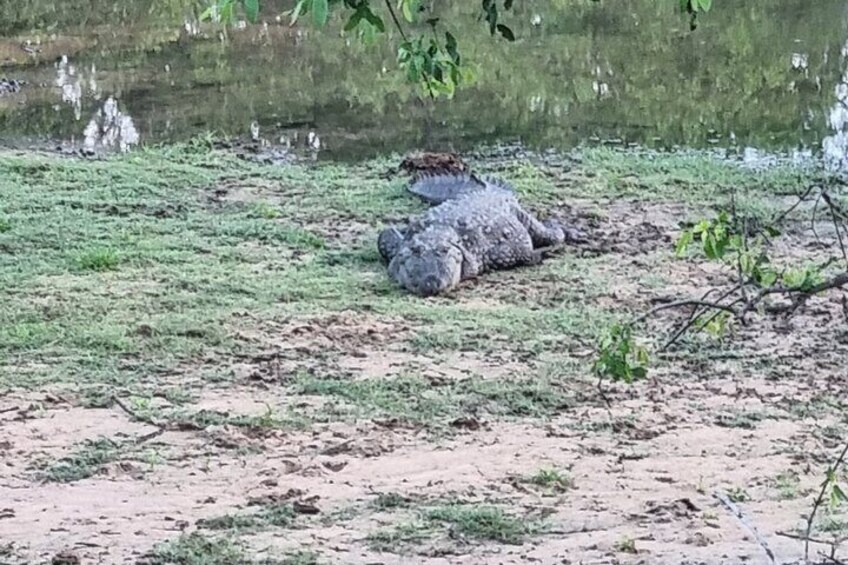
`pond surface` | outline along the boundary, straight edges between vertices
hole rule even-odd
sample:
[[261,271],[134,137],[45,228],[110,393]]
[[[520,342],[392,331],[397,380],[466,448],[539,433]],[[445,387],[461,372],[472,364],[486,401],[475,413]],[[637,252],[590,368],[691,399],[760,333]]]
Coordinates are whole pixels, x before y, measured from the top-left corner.
[[711,147],[820,154],[824,146],[835,164],[842,164],[848,143],[842,133],[848,117],[843,101],[848,100],[848,1],[729,0],[719,3],[692,34],[676,0],[518,2],[506,19],[519,38],[514,45],[492,38],[474,17],[478,2],[436,3],[438,13],[452,22],[465,57],[476,64],[476,83],[459,91],[453,102],[423,103],[395,69],[393,46],[382,41],[370,46],[342,33],[338,20],[322,31],[306,23],[293,27],[275,17],[290,3],[265,0],[265,24],[231,30],[224,42],[217,27],[196,25],[197,3],[191,0],[50,0],[0,3],[0,76],[28,82],[19,93],[0,97],[0,143],[18,146],[41,144],[129,149],[138,144],[185,139],[208,132],[233,136],[256,137],[322,158],[349,160],[418,148],[466,150],[475,146],[518,141],[532,148],[566,150],[582,143],[636,144],[655,148]]

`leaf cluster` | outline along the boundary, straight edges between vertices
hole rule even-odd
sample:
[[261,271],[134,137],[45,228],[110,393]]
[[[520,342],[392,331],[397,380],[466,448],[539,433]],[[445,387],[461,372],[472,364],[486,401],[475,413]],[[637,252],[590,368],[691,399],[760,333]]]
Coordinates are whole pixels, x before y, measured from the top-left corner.
[[635,343],[633,335],[633,327],[629,324],[614,324],[601,339],[598,345],[598,355],[592,371],[600,378],[607,378],[615,382],[621,381],[630,384],[647,376],[648,353],[645,348]]
[[[289,14],[293,25],[304,15],[311,14],[314,24],[320,26],[327,24],[332,10],[337,9],[348,13],[344,28],[346,32],[357,31],[365,42],[372,42],[377,33],[386,32],[386,13],[401,35],[402,41],[398,47],[397,62],[409,82],[420,85],[426,94],[434,98],[442,95],[451,98],[460,84],[473,81],[474,76],[470,68],[463,64],[456,37],[448,30],[440,31],[441,19],[431,15],[420,0],[386,0],[382,15],[374,8],[372,0],[299,0]],[[238,14],[243,14],[248,21],[256,23],[259,13],[259,0],[214,0],[211,6],[200,15],[201,19],[227,24],[233,23]],[[481,0],[481,19],[486,22],[492,36],[497,34],[509,41],[515,41],[515,35],[511,28],[502,22],[502,12],[512,10],[513,0]],[[419,28],[418,24],[427,24],[431,32],[420,32],[411,37],[411,30]]]

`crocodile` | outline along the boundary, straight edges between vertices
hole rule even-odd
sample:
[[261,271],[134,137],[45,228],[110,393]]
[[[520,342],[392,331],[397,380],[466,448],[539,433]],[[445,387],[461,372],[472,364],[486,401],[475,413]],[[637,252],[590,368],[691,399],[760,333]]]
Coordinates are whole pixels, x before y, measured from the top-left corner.
[[14,94],[19,92],[24,83],[24,82],[18,80],[12,79],[8,79],[4,77],[0,77],[0,96],[9,95]]
[[542,222],[522,207],[512,186],[501,180],[464,173],[460,174],[419,174],[406,189],[432,206],[418,217],[411,218],[405,227],[388,227],[379,233],[377,246],[392,279],[413,294],[421,296],[434,296],[450,291],[463,281],[476,278],[484,273],[540,263],[545,250],[581,236],[564,229],[555,222]]

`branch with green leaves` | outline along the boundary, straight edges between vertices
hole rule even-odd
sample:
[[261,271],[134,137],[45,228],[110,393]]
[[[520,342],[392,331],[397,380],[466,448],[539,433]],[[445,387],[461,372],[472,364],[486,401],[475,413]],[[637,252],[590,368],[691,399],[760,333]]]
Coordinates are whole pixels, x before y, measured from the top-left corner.
[[[345,32],[356,33],[364,42],[373,42],[378,34],[385,34],[389,25],[398,31],[401,41],[397,47],[397,63],[410,83],[418,85],[424,93],[432,98],[441,96],[452,97],[460,85],[473,82],[474,76],[470,66],[462,59],[456,34],[450,31],[450,22],[446,23],[434,11],[435,2],[423,0],[321,0],[298,0],[294,8],[288,13],[292,25],[309,15],[313,24],[320,27],[327,25],[333,13],[339,14]],[[260,12],[260,0],[211,0],[212,4],[200,15],[200,19],[230,25],[240,18],[252,23],[258,22]],[[517,39],[512,28],[503,22],[503,14],[513,9],[514,0],[480,0],[479,19],[485,23],[491,35],[500,37],[511,42]],[[710,9],[712,0],[680,0],[680,10],[689,15],[691,29],[695,30],[697,17]]]
[[[812,187],[799,196],[798,202],[769,222],[754,230],[746,218],[736,213],[735,198],[731,199],[730,209],[719,213],[714,218],[702,220],[682,232],[676,244],[676,255],[681,258],[689,254],[696,254],[725,266],[731,279],[729,286],[709,288],[702,296],[667,301],[628,321],[612,326],[598,343],[594,372],[599,378],[630,383],[647,375],[648,349],[636,342],[635,329],[661,311],[689,309],[689,314],[671,332],[669,337],[657,350],[665,352],[688,333],[706,332],[718,337],[724,335],[732,324],[748,325],[752,313],[791,315],[800,309],[810,298],[831,290],[848,288],[848,260],[842,240],[848,235],[848,213],[844,212],[826,187]],[[819,202],[826,202],[842,256],[833,256],[823,262],[778,267],[768,253],[771,243],[781,235],[777,225],[802,202],[815,198],[814,221]],[[774,304],[769,299],[777,297],[789,300]],[[843,269],[833,272],[830,266],[840,263]]]
[[[343,27],[345,32],[358,34],[361,39],[367,42],[373,41],[376,35],[387,32],[387,23],[396,29],[401,39],[397,49],[397,62],[410,83],[419,85],[424,93],[432,98],[441,96],[452,97],[458,86],[473,81],[472,69],[465,64],[459,50],[457,38],[423,0],[385,0],[382,4],[376,0],[299,0],[288,14],[292,25],[309,15],[313,24],[320,27],[326,25],[335,11],[344,22]],[[240,17],[255,23],[259,16],[259,0],[214,0],[213,4],[201,14],[200,19],[230,24]],[[515,33],[502,20],[503,13],[512,10],[513,0],[481,0],[481,18],[487,25],[491,35],[498,35],[509,41],[515,41]]]

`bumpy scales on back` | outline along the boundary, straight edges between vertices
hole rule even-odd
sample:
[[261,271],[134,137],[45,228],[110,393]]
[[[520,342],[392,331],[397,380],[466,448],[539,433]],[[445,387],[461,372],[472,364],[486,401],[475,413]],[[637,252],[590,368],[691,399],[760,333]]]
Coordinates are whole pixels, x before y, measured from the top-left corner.
[[387,263],[389,276],[412,293],[423,296],[431,296],[449,291],[464,280],[475,278],[488,271],[506,269],[539,263],[542,259],[540,249],[565,242],[565,235],[561,227],[552,223],[542,223],[521,206],[510,186],[500,181],[463,174],[419,176],[409,187],[409,191],[433,205],[427,212],[411,220],[405,228],[389,227],[380,233],[378,243],[380,253]]

